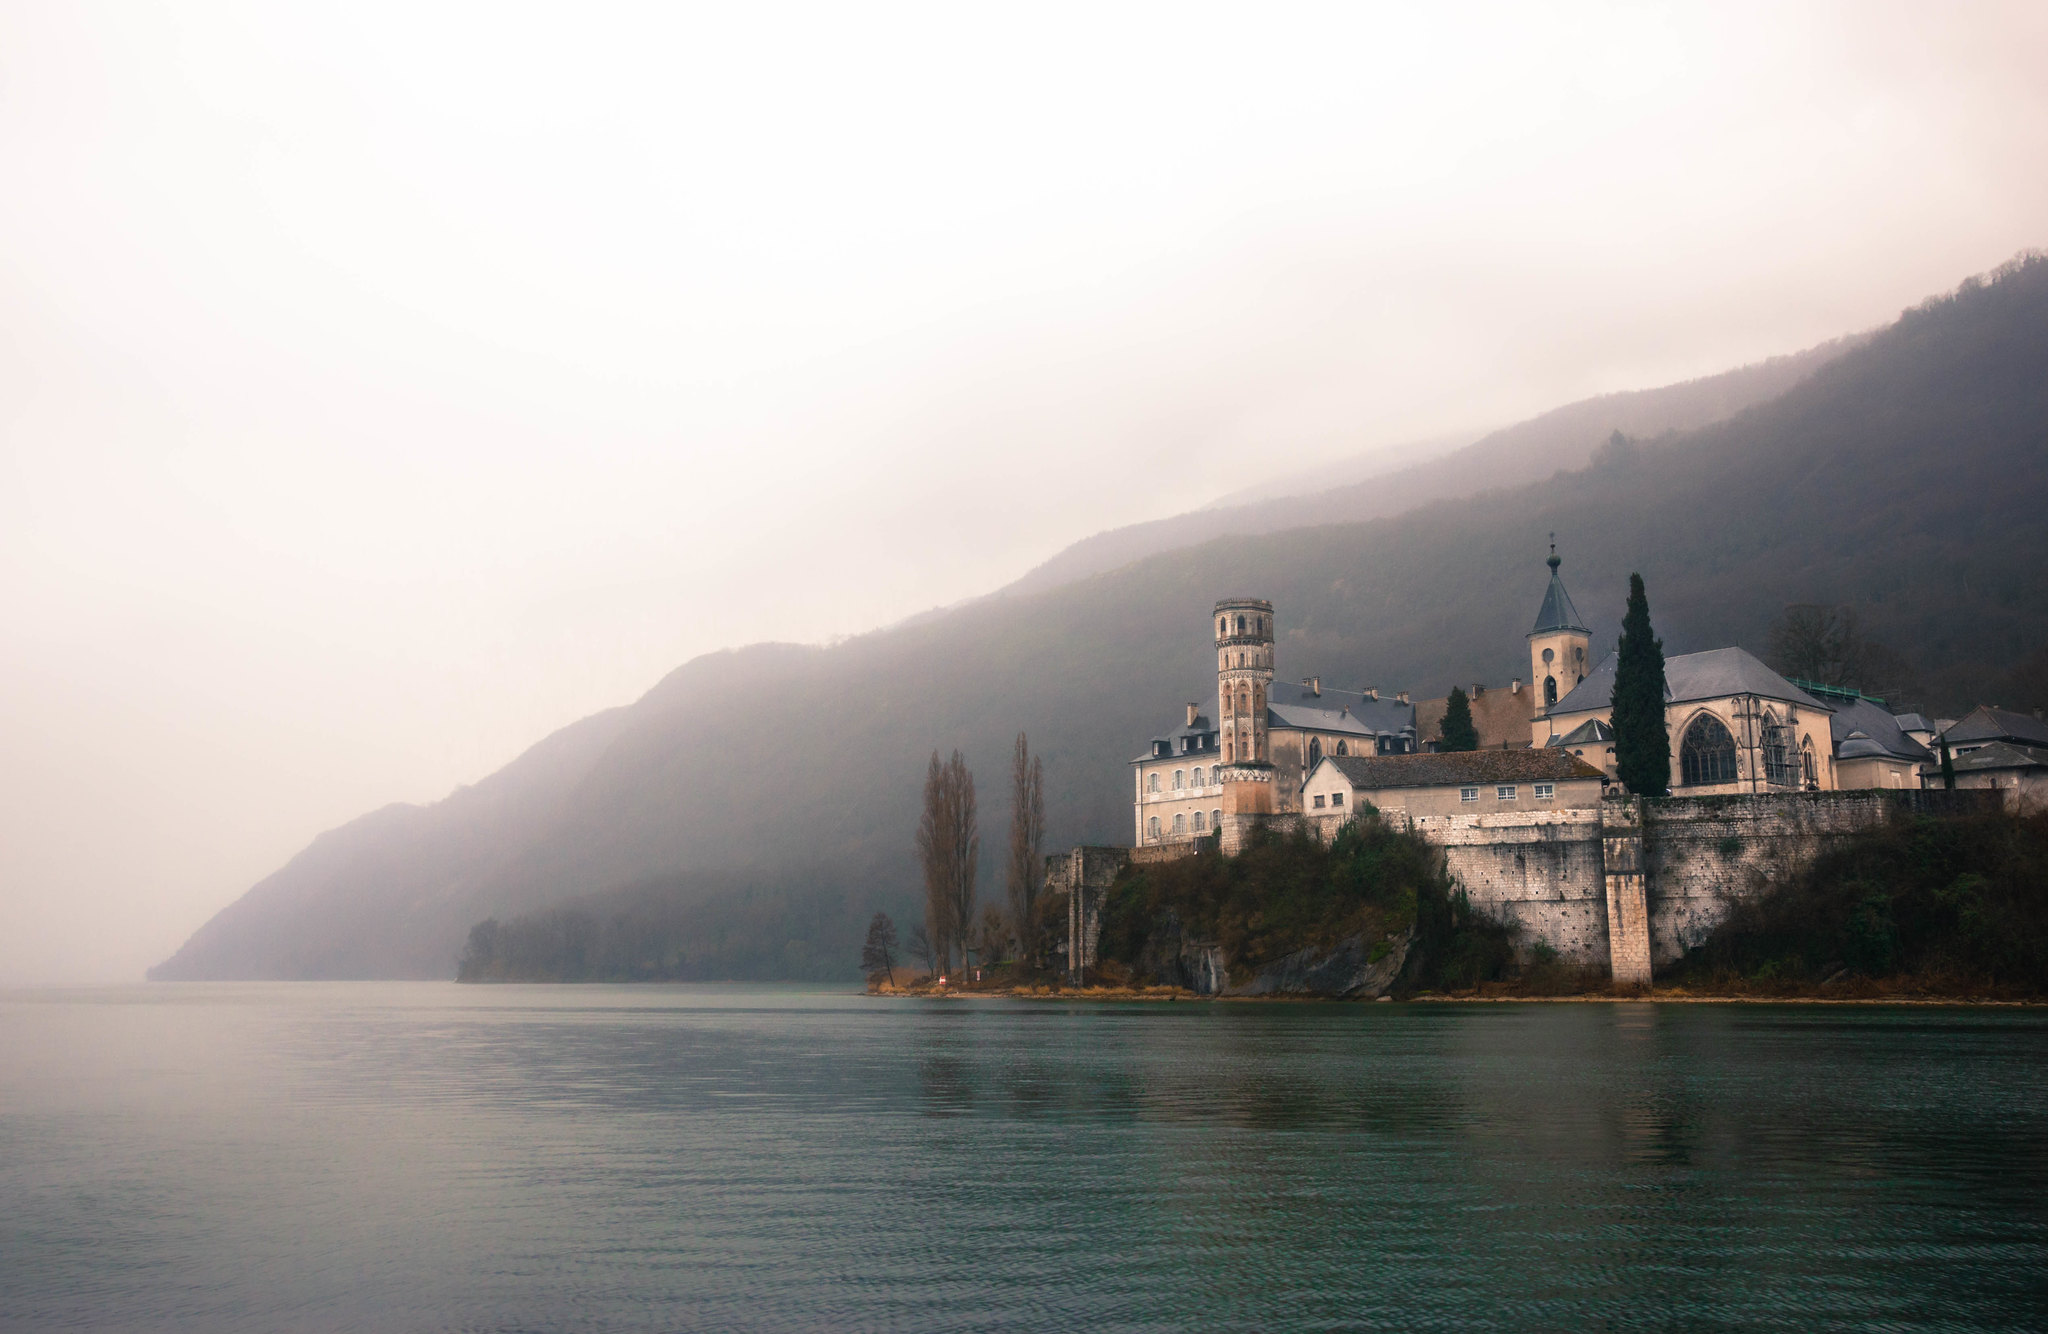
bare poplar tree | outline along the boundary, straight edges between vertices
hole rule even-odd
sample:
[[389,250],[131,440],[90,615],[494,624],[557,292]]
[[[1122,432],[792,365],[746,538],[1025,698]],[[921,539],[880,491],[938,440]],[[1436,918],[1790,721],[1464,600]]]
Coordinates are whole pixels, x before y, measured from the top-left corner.
[[950,815],[948,772],[935,749],[931,757],[925,782],[923,811],[915,837],[925,886],[925,932],[934,961],[934,975],[949,966],[954,928],[956,924],[951,878],[954,861],[953,824]]
[[928,766],[924,805],[916,839],[926,890],[926,927],[939,969],[949,971],[957,950],[964,957],[972,916],[980,848],[974,780],[958,750],[943,764],[935,751]]
[[1029,754],[1026,733],[1017,734],[1013,768],[1013,804],[1006,887],[1011,932],[1021,957],[1028,957],[1030,937],[1042,869],[1041,848],[1044,824],[1042,769],[1039,759]]
[[955,749],[946,767],[949,801],[947,810],[951,825],[950,844],[952,859],[948,880],[952,895],[952,941],[958,948],[963,966],[973,918],[980,847],[974,779],[959,751]]

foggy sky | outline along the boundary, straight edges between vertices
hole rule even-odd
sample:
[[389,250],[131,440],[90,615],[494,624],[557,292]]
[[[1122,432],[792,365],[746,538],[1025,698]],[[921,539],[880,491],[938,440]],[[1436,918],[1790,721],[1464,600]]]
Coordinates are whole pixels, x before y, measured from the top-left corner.
[[693,654],[761,639],[826,640],[991,589],[1094,530],[1186,510],[1274,474],[1406,441],[1494,427],[1583,396],[1702,375],[1864,328],[2048,238],[2048,11],[2036,6],[1192,8],[654,6],[49,4],[0,8],[0,985],[133,977],[320,831],[392,800],[428,801],[488,773],[555,726],[635,696]]

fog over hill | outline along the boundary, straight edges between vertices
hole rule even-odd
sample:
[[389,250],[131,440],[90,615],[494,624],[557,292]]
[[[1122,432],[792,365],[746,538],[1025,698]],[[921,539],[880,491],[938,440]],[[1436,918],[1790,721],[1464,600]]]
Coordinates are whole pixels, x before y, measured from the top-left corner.
[[[1372,452],[1358,461],[1329,464],[1321,473],[1280,475],[1197,511],[1115,529],[1076,542],[1002,590],[1009,593],[1048,588],[1163,552],[1222,537],[1395,515],[1431,501],[1466,495],[1477,489],[1533,482],[1560,470],[1583,468],[1615,431],[1643,439],[1711,424],[1778,395],[1870,336],[1860,333],[1716,375],[1662,387],[1604,395],[1572,403],[1449,450],[1441,440]],[[1388,461],[1404,454],[1421,460],[1398,466]]]
[[1917,308],[1768,399],[1694,430],[1599,453],[1573,472],[1544,457],[1539,481],[1506,472],[1530,445],[1472,465],[1469,482],[1493,488],[1382,517],[1218,538],[1049,586],[1031,586],[829,647],[761,645],[692,660],[635,703],[563,729],[499,774],[432,807],[389,807],[326,835],[207,924],[153,976],[167,978],[448,976],[472,923],[581,898],[599,917],[631,905],[686,977],[851,977],[862,923],[877,906],[904,913],[913,902],[912,825],[929,752],[959,746],[981,777],[988,891],[1006,813],[1002,777],[1015,732],[1027,730],[1046,764],[1049,845],[1128,839],[1127,759],[1187,701],[1213,692],[1206,614],[1220,592],[1256,592],[1277,604],[1279,675],[1436,694],[1455,682],[1498,681],[1523,670],[1522,637],[1544,585],[1545,534],[1558,532],[1566,579],[1601,642],[1612,641],[1629,571],[1641,570],[1668,653],[1734,643],[1761,650],[1768,624],[1787,601],[1850,602],[1871,631],[1917,665],[1934,709],[1970,703],[2048,634],[2048,261],[2035,259]]

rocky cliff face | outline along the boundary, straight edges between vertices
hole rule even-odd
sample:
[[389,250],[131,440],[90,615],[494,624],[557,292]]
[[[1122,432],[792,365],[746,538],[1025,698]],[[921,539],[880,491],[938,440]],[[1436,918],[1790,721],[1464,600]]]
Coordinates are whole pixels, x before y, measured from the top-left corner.
[[1238,969],[1240,980],[1232,982],[1232,965],[1221,945],[1187,936],[1178,915],[1169,910],[1154,929],[1136,963],[1136,972],[1201,995],[1246,996],[1287,996],[1370,999],[1386,993],[1405,966],[1415,937],[1412,929],[1389,938],[1372,940],[1357,934],[1328,947],[1310,946],[1254,969]]

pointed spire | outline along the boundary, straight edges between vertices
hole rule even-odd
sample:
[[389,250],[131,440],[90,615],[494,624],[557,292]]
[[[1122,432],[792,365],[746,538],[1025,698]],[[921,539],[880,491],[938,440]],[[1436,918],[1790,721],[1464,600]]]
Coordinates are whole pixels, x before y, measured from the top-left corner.
[[1556,553],[1554,532],[1547,562],[1551,572],[1548,586],[1531,634],[1562,630],[1572,630],[1590,634],[1581,621],[1559,575],[1560,559]]

